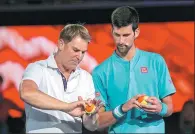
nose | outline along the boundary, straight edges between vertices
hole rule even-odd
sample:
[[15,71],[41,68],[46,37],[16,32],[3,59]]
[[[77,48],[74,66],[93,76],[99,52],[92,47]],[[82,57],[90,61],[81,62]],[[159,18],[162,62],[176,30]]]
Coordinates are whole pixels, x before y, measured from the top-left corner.
[[77,52],[76,56],[77,60],[80,60],[82,56],[82,51],[78,51],[80,52]]
[[124,37],[121,36],[119,40],[120,45],[121,44],[124,44],[125,40]]

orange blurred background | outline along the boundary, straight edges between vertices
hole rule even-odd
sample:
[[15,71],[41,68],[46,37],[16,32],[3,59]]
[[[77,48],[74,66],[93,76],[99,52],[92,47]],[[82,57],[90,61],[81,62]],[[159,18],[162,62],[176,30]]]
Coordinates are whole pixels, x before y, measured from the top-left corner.
[[[173,96],[174,112],[180,111],[185,101],[194,98],[194,22],[167,22],[165,23],[141,23],[140,28],[141,32],[139,37],[136,41],[136,45],[138,48],[159,53],[164,57],[167,63],[171,75],[177,91]],[[57,44],[58,35],[63,26],[61,25],[54,26],[50,25],[44,26],[16,26],[0,27],[0,73],[4,75],[5,81],[3,91],[4,97],[9,99],[16,103],[19,107],[24,108],[24,103],[20,100],[18,92],[18,83],[22,75],[22,73],[28,64],[35,61],[47,58],[49,54],[54,50],[52,44]],[[91,57],[87,57],[96,59],[97,64],[89,62],[85,62],[81,67],[91,72],[91,68],[88,67],[92,64],[95,66],[103,61],[110,56],[115,48],[111,33],[111,28],[110,24],[96,24],[91,25],[86,25],[89,31],[92,36],[92,41],[89,46],[88,53]],[[22,116],[20,112],[10,110],[9,112],[13,117],[17,117]],[[47,46],[47,42],[51,46]],[[5,70],[9,70],[6,73]]]

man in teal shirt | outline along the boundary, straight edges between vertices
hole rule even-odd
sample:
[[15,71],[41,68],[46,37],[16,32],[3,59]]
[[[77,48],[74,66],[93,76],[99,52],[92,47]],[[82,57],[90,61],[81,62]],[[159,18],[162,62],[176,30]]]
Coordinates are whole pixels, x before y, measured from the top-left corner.
[[[116,49],[111,56],[93,70],[92,74],[96,91],[96,92],[100,93],[99,99],[104,103],[105,109],[102,109],[102,111],[94,115],[97,118],[92,118],[97,121],[95,129],[102,128],[110,126],[109,129],[109,133],[165,133],[165,127],[163,117],[171,115],[173,111],[172,98],[171,96],[175,93],[175,88],[173,84],[166,64],[162,56],[156,53],[149,52],[145,51],[139,49],[135,47],[134,41],[139,35],[140,31],[138,26],[139,20],[138,13],[134,8],[126,6],[121,7],[113,11],[111,18],[112,22],[112,34],[116,45]],[[146,95],[150,97],[146,100],[151,105],[144,105],[140,104],[137,100],[141,95]]]

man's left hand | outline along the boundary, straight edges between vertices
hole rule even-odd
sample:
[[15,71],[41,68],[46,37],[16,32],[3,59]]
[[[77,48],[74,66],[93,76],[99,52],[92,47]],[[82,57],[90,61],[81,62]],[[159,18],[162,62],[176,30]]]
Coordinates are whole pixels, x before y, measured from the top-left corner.
[[145,111],[149,113],[157,114],[161,112],[162,108],[161,102],[155,97],[149,97],[146,101],[149,103],[146,105],[141,104],[141,108]]

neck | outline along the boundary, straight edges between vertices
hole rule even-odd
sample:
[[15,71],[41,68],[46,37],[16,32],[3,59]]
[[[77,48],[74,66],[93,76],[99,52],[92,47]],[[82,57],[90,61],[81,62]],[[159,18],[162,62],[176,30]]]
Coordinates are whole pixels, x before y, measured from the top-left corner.
[[66,79],[68,79],[72,71],[75,71],[68,68],[64,65],[63,66],[62,61],[58,53],[57,52],[54,56],[54,58],[56,62],[58,68],[60,72],[64,75]]
[[121,55],[117,50],[116,52],[119,56],[128,61],[129,61],[134,57],[136,50],[136,49],[135,45],[133,45],[125,56]]

